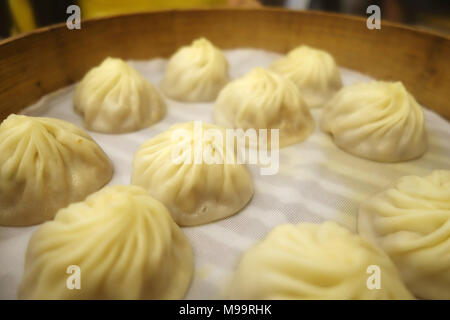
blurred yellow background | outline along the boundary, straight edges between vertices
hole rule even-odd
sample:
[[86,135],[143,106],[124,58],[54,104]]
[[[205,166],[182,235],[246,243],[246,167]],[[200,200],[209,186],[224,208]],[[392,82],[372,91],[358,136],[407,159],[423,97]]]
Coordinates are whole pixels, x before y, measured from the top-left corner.
[[226,5],[226,0],[154,0],[150,1],[146,0],[129,0],[125,1],[121,0],[79,0],[79,3],[85,18],[111,15],[119,13],[129,13],[134,12],[156,10],[176,8],[190,8],[220,5]]
[[375,4],[381,7],[382,19],[399,22],[444,33],[450,34],[450,0],[430,0],[426,1],[418,0],[0,0],[0,38],[23,32],[27,32],[39,27],[64,22],[68,16],[66,12],[67,7],[73,4],[80,5],[82,19],[126,13],[179,8],[188,8],[236,6],[246,7],[273,6],[295,9],[305,9],[338,12],[363,16],[367,16],[366,11],[368,5]]
[[0,5],[2,1],[7,1],[6,5],[0,6],[0,10],[5,10],[9,9],[11,20],[11,34],[15,34],[30,31],[43,24],[36,20],[36,16],[42,15],[46,10],[50,15],[57,7],[60,16],[55,18],[61,18],[65,12],[65,8],[72,4],[80,6],[83,19],[95,17],[108,16],[118,14],[180,8],[196,8],[207,7],[230,6],[259,6],[258,0],[77,0],[73,1],[61,0],[51,2],[43,0],[0,0]]

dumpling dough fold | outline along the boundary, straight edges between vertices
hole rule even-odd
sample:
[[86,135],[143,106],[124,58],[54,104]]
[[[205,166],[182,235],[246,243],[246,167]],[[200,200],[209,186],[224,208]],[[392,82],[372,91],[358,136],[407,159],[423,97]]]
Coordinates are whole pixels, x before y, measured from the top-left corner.
[[342,88],[325,106],[320,124],[323,131],[330,133],[336,145],[346,151],[358,157],[381,162],[397,162],[410,160],[422,156],[427,149],[427,139],[423,109],[400,82],[394,82],[372,81],[367,83],[359,83]]
[[214,119],[216,123],[224,127],[236,129],[240,128],[246,130],[254,128],[258,134],[260,129],[267,129],[267,143],[271,148],[271,129],[279,129],[279,146],[284,147],[305,140],[312,132],[314,128],[314,121],[302,95],[293,82],[268,70],[261,68],[255,68],[244,76],[229,83],[220,93],[214,107]]
[[136,131],[148,127],[162,119],[166,112],[166,106],[164,101],[153,85],[137,71],[121,59],[108,57],[98,66],[90,70],[76,87],[73,99],[75,111],[82,115],[84,119],[84,126],[90,130],[105,133],[122,133]]
[[[189,287],[193,272],[193,259],[192,250],[188,240],[182,231],[174,222],[164,205],[150,196],[144,189],[136,186],[111,186],[103,189],[91,195],[83,202],[74,203],[58,212],[54,220],[43,224],[32,236],[29,242],[25,262],[25,268],[19,291],[19,299],[182,299]],[[79,289],[72,287],[77,284],[75,276],[79,276]]]
[[[395,266],[386,254],[380,249],[361,237],[352,233],[333,222],[326,222],[322,224],[303,223],[296,225],[281,225],[272,230],[266,238],[245,252],[238,265],[228,290],[228,294],[231,299],[353,299],[359,300],[376,299],[412,299],[413,297],[405,287]],[[379,267],[380,284],[379,289],[373,286],[377,284],[368,279],[373,273],[371,266]],[[368,281],[371,286],[369,290]]]
[[[253,194],[253,183],[250,173],[245,165],[238,162],[234,148],[227,148],[224,129],[207,123],[195,122],[188,122],[174,125],[164,132],[145,142],[134,155],[131,184],[143,186],[151,195],[165,204],[172,214],[174,219],[179,225],[188,226],[203,224],[230,216],[241,210],[250,200]],[[197,146],[201,146],[201,152],[197,152]],[[203,154],[210,155],[210,159],[201,155]],[[217,134],[208,137],[208,133]],[[201,158],[197,159],[199,153]]]
[[342,81],[339,69],[333,57],[325,51],[302,45],[292,50],[284,57],[274,62],[270,67],[271,70],[280,74],[286,77],[294,82],[300,90],[306,102],[310,108],[322,107],[342,86]]
[[360,234],[381,246],[390,256],[400,270],[407,285],[416,296],[426,299],[450,299],[450,170],[438,170],[425,177],[413,176],[402,177],[385,190],[364,201],[359,210],[358,223],[358,230]]
[[112,163],[100,147],[85,131],[66,121],[49,118],[32,117],[12,114],[0,124],[0,225],[13,226],[22,226],[35,224],[52,219],[59,209],[66,206],[72,202],[82,200],[89,194],[97,190],[110,181],[113,173]]
[[224,54],[209,41],[204,38],[200,38],[193,41],[191,45],[182,47],[176,52],[172,56],[169,60],[161,85],[164,94],[173,99],[188,102],[207,102],[215,100],[219,92],[229,80],[228,70],[229,66]]

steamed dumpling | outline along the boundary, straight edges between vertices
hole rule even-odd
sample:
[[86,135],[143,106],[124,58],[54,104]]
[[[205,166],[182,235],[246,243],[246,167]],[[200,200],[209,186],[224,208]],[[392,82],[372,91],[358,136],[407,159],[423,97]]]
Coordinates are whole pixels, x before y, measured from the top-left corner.
[[271,140],[270,129],[279,129],[279,146],[282,147],[303,141],[310,135],[314,128],[314,121],[306,104],[303,99],[302,95],[293,82],[268,70],[261,68],[255,68],[244,76],[229,83],[221,92],[214,106],[214,118],[216,123],[222,126],[230,128],[252,129],[268,129],[268,145]]
[[[19,291],[19,299],[182,299],[189,287],[193,272],[193,260],[192,249],[186,236],[174,222],[165,206],[148,195],[144,189],[134,186],[115,186],[105,188],[89,197],[83,202],[75,203],[59,211],[54,220],[43,224],[32,236],[28,245],[25,262],[25,268]],[[80,289],[67,289],[67,283],[75,284],[66,270],[71,266],[79,267],[80,275]]]
[[389,188],[367,200],[360,206],[358,221],[358,229],[360,234],[377,243],[389,254],[400,270],[407,285],[416,296],[426,299],[450,299],[450,170],[439,170],[426,177],[406,176],[398,180]]
[[[229,289],[230,299],[373,299],[412,299],[413,297],[405,287],[397,270],[392,262],[384,252],[361,237],[352,233],[332,222],[326,222],[320,225],[316,224],[304,223],[296,225],[281,225],[272,230],[266,238],[247,251],[242,258],[236,270]],[[378,266],[380,273],[380,289],[374,288],[369,289],[368,283],[373,284],[369,277],[374,273],[368,267],[373,265]]]
[[113,173],[113,167],[107,156],[89,135],[71,123],[61,120],[46,118],[31,117],[12,114],[0,124],[0,225],[9,226],[22,226],[36,224],[53,218],[59,208],[66,206],[72,202],[82,200],[89,194],[97,190],[110,181]]
[[329,101],[323,111],[321,122],[321,129],[331,134],[336,145],[349,153],[367,159],[382,162],[396,162],[409,160],[422,156],[427,148],[427,140],[424,116],[422,108],[405,88],[401,82],[393,82],[374,81],[366,83],[358,83],[344,88]]
[[154,197],[164,203],[169,209],[178,225],[189,226],[203,224],[233,215],[243,208],[249,201],[253,194],[253,185],[251,176],[246,166],[238,163],[234,149],[226,147],[224,139],[217,139],[212,136],[217,133],[225,137],[223,129],[214,125],[198,122],[176,124],[162,133],[144,143],[136,153],[133,160],[132,183],[143,187]]
[[270,69],[290,79],[297,85],[309,107],[313,108],[320,107],[336,93],[342,86],[342,82],[340,72],[333,57],[327,52],[302,45],[292,50],[284,57],[274,62],[270,67]]
[[169,97],[176,100],[190,102],[206,102],[215,100],[219,92],[229,80],[228,69],[228,63],[221,50],[215,47],[211,42],[204,38],[201,38],[193,41],[191,45],[182,47],[171,57],[168,63],[161,86],[164,93]]
[[148,127],[162,119],[166,111],[166,105],[152,84],[124,61],[116,58],[106,58],[100,65],[90,70],[79,83],[74,94],[74,109],[83,116],[85,127],[89,130],[106,133],[121,133],[135,131]]

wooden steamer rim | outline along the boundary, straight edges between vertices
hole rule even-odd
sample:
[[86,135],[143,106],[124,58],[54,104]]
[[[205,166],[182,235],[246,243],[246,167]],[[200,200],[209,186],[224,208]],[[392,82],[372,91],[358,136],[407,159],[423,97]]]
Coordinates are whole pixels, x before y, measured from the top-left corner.
[[98,64],[108,55],[125,59],[149,59],[162,56],[167,57],[181,46],[189,43],[195,38],[204,36],[223,49],[253,47],[283,53],[301,44],[305,44],[328,51],[335,57],[339,65],[384,80],[401,80],[419,102],[450,120],[450,37],[382,21],[381,30],[368,30],[365,18],[330,13],[263,8],[259,9],[226,9],[171,10],[130,14],[82,21],[81,30],[70,30],[63,24],[42,28],[26,34],[0,41],[0,119],[4,119],[11,113],[17,112],[35,102],[44,95],[78,81],[89,69]]

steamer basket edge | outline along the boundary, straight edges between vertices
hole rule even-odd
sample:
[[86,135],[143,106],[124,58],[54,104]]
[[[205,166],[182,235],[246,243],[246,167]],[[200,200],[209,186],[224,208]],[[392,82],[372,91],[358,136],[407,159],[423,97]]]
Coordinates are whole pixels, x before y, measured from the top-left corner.
[[175,10],[132,14],[82,21],[82,30],[69,30],[62,24],[40,29],[33,32],[0,42],[0,120],[36,101],[44,95],[77,81],[92,67],[109,55],[128,59],[148,59],[160,56],[167,57],[180,46],[188,43],[197,37],[204,36],[221,48],[253,47],[280,52],[285,52],[300,44],[306,44],[329,51],[341,66],[365,73],[379,79],[402,81],[419,102],[450,120],[450,38],[383,21],[381,30],[367,30],[366,19],[342,15],[318,12],[265,9],[219,9]]

